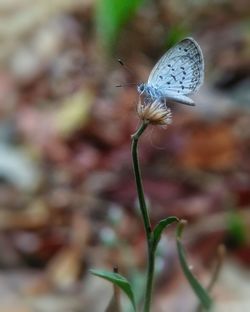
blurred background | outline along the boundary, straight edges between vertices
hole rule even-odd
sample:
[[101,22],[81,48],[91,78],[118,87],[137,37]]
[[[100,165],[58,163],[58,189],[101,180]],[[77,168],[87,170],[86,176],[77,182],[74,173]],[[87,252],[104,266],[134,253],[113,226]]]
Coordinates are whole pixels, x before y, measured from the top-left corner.
[[[140,124],[135,110],[138,96],[135,86],[116,89],[117,84],[145,82],[157,59],[171,46],[188,35],[194,37],[202,48],[205,60],[205,83],[193,98],[197,104],[194,108],[178,104],[172,106],[173,122],[168,128],[150,127],[141,139],[140,150],[145,188],[150,204],[153,223],[172,214],[188,220],[184,241],[189,260],[203,285],[207,285],[217,259],[218,245],[225,244],[227,251],[218,280],[212,292],[217,304],[216,311],[246,311],[250,309],[250,208],[250,17],[250,6],[247,0],[224,0],[218,1],[196,0],[178,1],[54,0],[0,0],[0,269],[0,312],[104,312],[112,294],[111,284],[89,275],[89,268],[105,268],[111,270],[115,264],[132,283],[139,299],[142,294],[146,256],[143,227],[135,202],[136,196],[130,157],[130,136]],[[176,254],[174,232],[170,228],[164,236],[157,254],[157,278],[153,312],[178,311],[197,311],[197,302],[180,270]],[[122,59],[130,71],[119,65],[117,58]]]

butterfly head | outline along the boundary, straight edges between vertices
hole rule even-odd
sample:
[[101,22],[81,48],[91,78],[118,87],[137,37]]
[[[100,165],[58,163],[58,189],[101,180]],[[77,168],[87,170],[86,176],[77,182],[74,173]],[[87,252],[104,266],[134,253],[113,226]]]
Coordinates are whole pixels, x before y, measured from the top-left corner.
[[141,96],[144,92],[146,88],[144,83],[142,83],[138,85],[137,88],[138,91]]

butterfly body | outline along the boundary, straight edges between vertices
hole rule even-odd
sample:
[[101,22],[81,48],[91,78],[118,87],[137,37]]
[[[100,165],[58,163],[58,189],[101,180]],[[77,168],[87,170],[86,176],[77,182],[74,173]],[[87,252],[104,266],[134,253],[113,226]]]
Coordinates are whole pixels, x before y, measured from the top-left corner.
[[144,95],[148,101],[152,100],[153,101],[158,100],[165,101],[173,101],[188,105],[194,105],[194,101],[187,96],[198,90],[203,82],[204,76],[204,62],[202,52],[197,42],[191,38],[185,38],[180,42],[165,53],[156,64],[151,72],[147,82],[140,84],[137,88],[140,95]]
[[137,89],[140,95],[144,94],[146,97],[148,96],[154,100],[155,99],[163,97],[163,94],[160,89],[158,89],[153,86],[146,83],[142,83],[138,85]]
[[137,88],[140,95],[145,95],[146,102],[147,101],[152,101],[159,100],[163,102],[170,101],[179,102],[179,103],[188,105],[193,106],[195,105],[193,100],[187,96],[179,94],[177,95],[176,96],[175,92],[167,91],[163,93],[160,89],[158,89],[153,86],[143,83],[137,86]]

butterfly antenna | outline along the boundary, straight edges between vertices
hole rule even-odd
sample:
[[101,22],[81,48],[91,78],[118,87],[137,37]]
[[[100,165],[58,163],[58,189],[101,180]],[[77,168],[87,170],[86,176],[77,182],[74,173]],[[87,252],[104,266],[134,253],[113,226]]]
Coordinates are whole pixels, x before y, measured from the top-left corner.
[[134,85],[139,85],[136,83],[125,83],[127,84],[117,85],[115,86],[117,87],[124,87]]
[[125,65],[125,64],[119,57],[117,60],[122,67],[127,70],[127,72],[131,74],[132,76],[133,74],[133,73],[127,65]]
[[[117,60],[121,66],[123,66],[126,71],[132,75],[134,74],[132,72],[127,65],[125,65],[125,64],[119,57]],[[136,85],[137,87],[138,83],[125,83],[127,84],[116,85],[116,87],[123,87]]]

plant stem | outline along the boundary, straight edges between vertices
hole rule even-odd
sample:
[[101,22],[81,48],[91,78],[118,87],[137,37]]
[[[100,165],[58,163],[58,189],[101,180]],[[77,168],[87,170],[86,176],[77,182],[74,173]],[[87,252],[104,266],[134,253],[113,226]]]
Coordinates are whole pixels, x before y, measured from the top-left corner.
[[138,141],[140,137],[149,124],[144,121],[140,126],[136,132],[132,136],[132,154],[133,166],[135,178],[138,197],[140,210],[142,215],[145,232],[147,240],[148,263],[147,264],[147,277],[145,297],[144,306],[144,312],[150,312],[151,300],[152,294],[153,280],[154,274],[155,252],[151,242],[151,238],[152,230],[149,217],[146,203],[144,193],[141,176],[141,173],[138,158],[138,151],[137,149],[138,145]]
[[132,152],[133,166],[136,184],[138,196],[139,205],[140,209],[143,219],[144,226],[148,242],[150,239],[151,230],[151,226],[147,209],[146,204],[143,187],[142,183],[141,174],[138,158],[138,153],[137,149],[138,143],[139,138],[146,128],[148,124],[148,123],[143,122],[138,129],[132,136]]
[[148,259],[147,278],[146,291],[145,295],[144,308],[144,312],[150,312],[151,303],[153,284],[154,275],[155,257],[155,253],[152,249],[150,245],[150,242],[148,242]]

